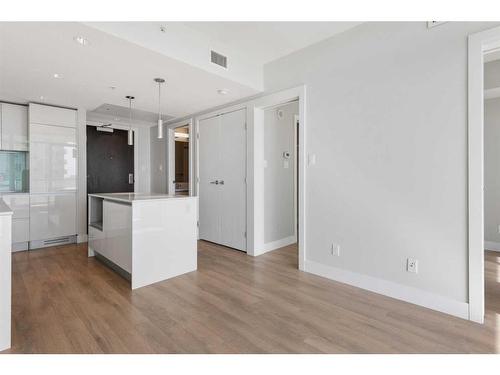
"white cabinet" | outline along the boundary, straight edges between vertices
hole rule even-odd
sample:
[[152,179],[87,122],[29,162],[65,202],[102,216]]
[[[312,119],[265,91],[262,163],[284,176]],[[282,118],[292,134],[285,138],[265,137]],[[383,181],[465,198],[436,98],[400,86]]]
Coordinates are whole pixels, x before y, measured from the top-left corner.
[[71,193],[34,194],[30,195],[30,241],[43,240],[72,235],[76,234],[76,192]]
[[6,103],[0,103],[1,108],[0,109],[1,114],[0,118],[1,130],[1,150],[28,151],[28,109],[26,106]]
[[30,103],[29,108],[29,122],[33,123],[75,128],[77,123],[77,114],[76,110],[45,105]]
[[77,186],[77,166],[76,129],[58,126],[44,125],[30,123],[30,189],[31,193],[41,193],[71,191],[75,191]]
[[13,211],[12,224],[12,251],[26,250],[29,239],[29,221],[30,199],[29,194],[8,194],[1,197],[5,202]]
[[104,246],[101,249],[101,254],[126,271],[132,273],[132,206],[108,201],[103,201],[103,227],[105,234]]

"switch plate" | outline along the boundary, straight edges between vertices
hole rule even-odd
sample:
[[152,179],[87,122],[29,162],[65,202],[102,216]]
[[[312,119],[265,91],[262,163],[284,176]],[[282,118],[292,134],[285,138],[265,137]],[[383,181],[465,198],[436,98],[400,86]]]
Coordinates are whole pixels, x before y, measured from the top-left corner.
[[316,155],[314,154],[309,154],[308,157],[308,165],[310,166],[314,166],[316,163]]
[[330,252],[332,256],[340,256],[340,245],[335,243],[332,243],[331,245]]
[[413,258],[407,258],[407,272],[414,273],[418,273],[418,260]]

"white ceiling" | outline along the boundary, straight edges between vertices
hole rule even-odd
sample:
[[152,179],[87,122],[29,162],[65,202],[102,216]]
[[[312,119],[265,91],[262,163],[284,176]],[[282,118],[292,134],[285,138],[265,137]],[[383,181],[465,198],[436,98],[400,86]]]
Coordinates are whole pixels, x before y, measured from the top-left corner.
[[[0,100],[23,102],[33,101],[72,107],[81,107],[100,114],[108,106],[111,110],[110,115],[122,117],[128,104],[125,95],[136,96],[133,106],[144,119],[154,118],[158,108],[158,89],[152,78],[162,77],[167,80],[162,92],[162,112],[169,116],[179,117],[257,94],[263,89],[263,64],[355,26],[358,23],[340,22],[317,23],[309,22],[187,22],[182,23],[136,22],[84,23],[69,22],[0,22]],[[211,48],[229,56],[229,69],[223,69],[209,62]],[[86,47],[74,42],[74,36],[84,36],[90,41]],[[218,95],[218,89],[228,89],[228,95]],[[160,32],[160,26],[165,26],[165,32]],[[56,72],[61,78],[53,78]]]
[[184,24],[213,39],[219,41],[227,46],[232,50],[236,50],[258,64],[262,65],[318,42],[357,26],[361,22],[185,22]]
[[[42,95],[47,103],[93,110],[105,103],[120,106],[129,107],[125,95],[135,95],[134,108],[154,113],[158,112],[158,85],[152,80],[156,77],[162,77],[167,80],[162,93],[162,112],[175,117],[181,116],[256,94],[257,90],[216,75],[102,32],[79,23],[0,23],[0,100],[25,102],[30,101],[40,101]],[[80,46],[72,39],[78,35],[84,35],[90,42],[88,46]],[[216,92],[221,88],[229,89],[228,95],[221,95]],[[59,74],[62,78],[54,79],[53,73]]]

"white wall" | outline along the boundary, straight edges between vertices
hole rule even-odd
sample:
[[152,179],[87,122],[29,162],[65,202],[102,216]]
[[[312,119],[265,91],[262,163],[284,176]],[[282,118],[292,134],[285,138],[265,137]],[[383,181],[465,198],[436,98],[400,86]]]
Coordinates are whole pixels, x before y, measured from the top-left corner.
[[486,243],[486,248],[491,248],[496,249],[500,250],[500,235],[498,230],[500,223],[500,98],[485,100],[484,115],[484,210],[484,229],[485,241],[495,243],[498,245]]
[[[265,70],[265,86],[268,92],[304,83],[307,88],[306,113],[308,154],[316,154],[316,165],[309,167],[307,174],[306,259],[329,269],[347,271],[356,279],[389,281],[390,285],[415,295],[423,291],[457,303],[468,301],[467,204],[467,35],[496,25],[495,24],[452,22],[428,30],[424,22],[408,23],[381,23],[366,24],[266,65]],[[405,266],[407,256],[419,259],[419,274],[406,273]],[[330,251],[332,241],[341,245],[340,256],[331,256]]]
[[[288,104],[264,110],[264,157],[265,161],[264,182],[264,240],[266,244],[295,237],[295,214],[296,196],[294,186],[295,158],[295,131],[294,116],[299,114],[298,102],[293,102]],[[284,151],[290,152],[290,158],[285,160],[283,156]],[[278,119],[278,111],[282,111],[283,117]]]
[[150,134],[151,180],[151,192],[156,193],[167,193],[167,161],[166,144],[167,136],[166,138],[167,129],[164,129],[164,139],[157,139],[157,127],[152,127],[150,130]]

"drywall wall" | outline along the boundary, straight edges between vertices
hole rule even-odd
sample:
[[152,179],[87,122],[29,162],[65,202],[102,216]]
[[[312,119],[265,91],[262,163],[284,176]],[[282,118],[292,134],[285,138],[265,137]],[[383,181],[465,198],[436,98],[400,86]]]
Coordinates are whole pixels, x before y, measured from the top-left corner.
[[[419,290],[458,303],[466,303],[468,299],[467,200],[467,35],[496,26],[492,23],[450,22],[428,30],[425,22],[401,23],[364,23],[351,30],[266,65],[264,71],[265,90],[274,91],[302,84],[306,84],[306,137],[308,154],[316,156],[316,163],[308,167],[306,178],[306,260],[330,270],[341,270],[349,273],[350,278],[377,280],[404,287],[414,295]],[[418,274],[405,272],[408,256],[419,260]],[[332,242],[340,245],[340,256],[331,255]]]
[[484,64],[484,88],[486,90],[500,87],[500,60],[495,60]]
[[142,126],[137,126],[137,132],[138,134],[136,138],[137,142],[138,152],[137,151],[138,161],[137,167],[138,169],[138,178],[136,188],[136,192],[142,192],[147,193],[151,192],[151,173],[150,169],[151,165],[150,151],[151,141],[150,136],[151,128]]
[[151,185],[151,193],[167,193],[167,176],[166,174],[167,168],[166,137],[162,139],[157,139],[157,127],[152,127],[150,130],[150,145]]
[[500,235],[499,231],[500,221],[500,98],[490,99],[485,101],[484,114],[484,225],[485,247],[494,250],[500,250]]
[[[299,114],[298,102],[293,102],[288,104],[267,109],[264,112],[264,201],[264,244],[276,243],[277,248],[283,246],[281,241],[295,237],[295,227],[296,223],[295,216],[296,197],[294,185],[295,165],[295,131],[294,116]],[[289,159],[284,157],[283,152],[289,152]],[[273,250],[272,246],[268,250]]]

